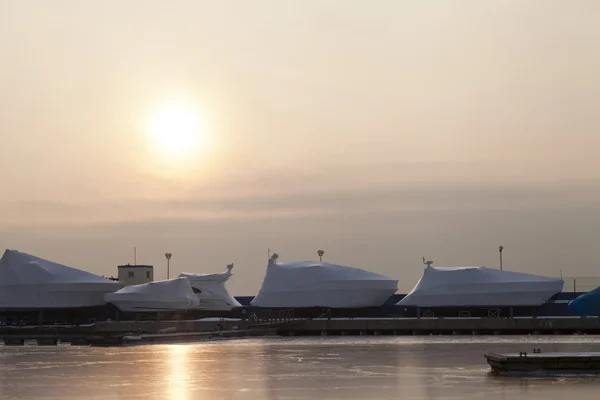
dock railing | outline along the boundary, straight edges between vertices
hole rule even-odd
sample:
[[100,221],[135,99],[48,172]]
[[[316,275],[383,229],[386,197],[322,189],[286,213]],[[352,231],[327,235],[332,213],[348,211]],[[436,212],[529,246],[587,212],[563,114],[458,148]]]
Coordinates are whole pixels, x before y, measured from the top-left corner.
[[250,315],[248,319],[251,326],[279,325],[288,324],[294,321],[294,309],[289,309],[273,310],[269,309],[259,313],[255,313]]

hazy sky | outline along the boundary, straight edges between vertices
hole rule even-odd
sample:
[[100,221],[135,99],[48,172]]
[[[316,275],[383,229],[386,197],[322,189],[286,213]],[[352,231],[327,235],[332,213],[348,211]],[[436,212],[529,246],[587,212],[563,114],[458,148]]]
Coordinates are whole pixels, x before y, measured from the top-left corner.
[[[440,265],[498,265],[498,245],[503,244],[506,269],[557,276],[600,276],[600,22],[600,4],[597,0],[433,1],[195,1],[54,1],[0,0],[0,247],[20,250],[103,275],[116,274],[116,264],[133,262],[133,246],[138,246],[138,262],[155,264],[157,278],[166,275],[164,252],[172,252],[172,275],[182,272],[219,272],[231,261],[236,265],[229,287],[235,295],[255,295],[264,275],[268,248],[279,253],[282,261],[315,259],[321,247],[328,261],[360,267],[399,278],[400,292],[411,289],[422,271],[422,255]],[[149,143],[148,123],[166,104],[184,104],[198,119],[205,142],[179,159],[155,151]]]

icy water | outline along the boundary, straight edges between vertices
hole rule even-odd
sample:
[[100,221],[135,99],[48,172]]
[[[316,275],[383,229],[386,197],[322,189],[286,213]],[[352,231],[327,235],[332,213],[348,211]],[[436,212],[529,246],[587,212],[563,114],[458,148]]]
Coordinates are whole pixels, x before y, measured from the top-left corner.
[[373,337],[252,339],[190,344],[135,346],[115,348],[67,347],[0,347],[0,399],[225,399],[229,400],[312,399],[444,399],[448,400],[479,399],[523,399],[566,400],[598,399],[600,395],[600,378],[591,376],[567,377],[507,378],[492,375],[483,357],[485,351],[530,351],[535,346],[547,351],[600,351],[600,337]]

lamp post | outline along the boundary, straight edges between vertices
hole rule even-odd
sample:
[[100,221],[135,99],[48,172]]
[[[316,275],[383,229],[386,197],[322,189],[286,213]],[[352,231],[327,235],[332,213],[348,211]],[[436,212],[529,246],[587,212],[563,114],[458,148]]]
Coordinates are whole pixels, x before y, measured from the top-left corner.
[[500,269],[502,272],[503,268],[502,252],[504,248],[501,244],[501,246],[499,246],[499,251],[500,265]]
[[317,253],[319,257],[321,263],[322,259],[323,254],[324,256],[324,251],[322,250],[318,250]]
[[172,256],[172,254],[170,253],[165,253],[165,256],[167,260],[167,279],[169,279],[170,273],[170,260]]

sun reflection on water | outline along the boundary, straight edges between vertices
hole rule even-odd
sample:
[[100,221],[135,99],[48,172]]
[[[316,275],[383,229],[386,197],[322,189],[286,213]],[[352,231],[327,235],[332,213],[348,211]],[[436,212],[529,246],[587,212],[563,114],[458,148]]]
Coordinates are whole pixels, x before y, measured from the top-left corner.
[[169,348],[169,363],[170,369],[168,377],[168,391],[172,400],[185,400],[189,398],[190,386],[190,372],[189,358],[190,346],[186,345],[171,345]]

